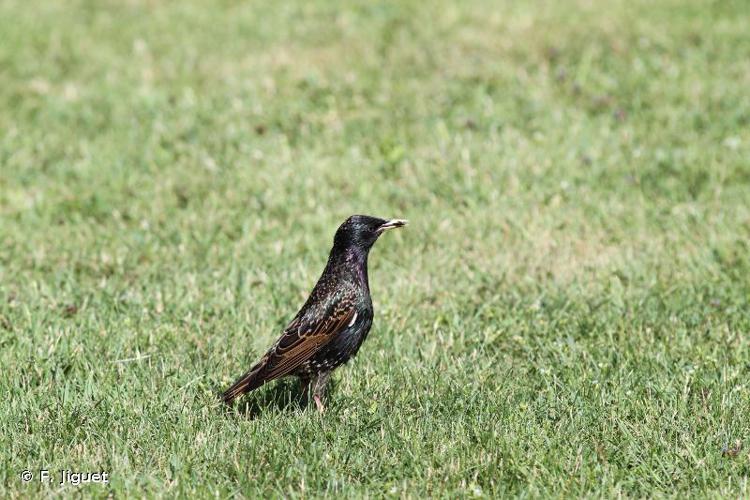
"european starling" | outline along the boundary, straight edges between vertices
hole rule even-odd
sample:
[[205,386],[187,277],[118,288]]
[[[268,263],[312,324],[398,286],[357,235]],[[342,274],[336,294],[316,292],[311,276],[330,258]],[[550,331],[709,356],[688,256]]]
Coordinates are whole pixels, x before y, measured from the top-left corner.
[[337,230],[325,269],[306,302],[278,339],[259,362],[223,393],[222,400],[229,404],[240,395],[251,391],[272,380],[289,375],[294,375],[300,378],[303,394],[307,394],[311,384],[315,403],[321,413],[324,409],[322,399],[332,371],[352,358],[357,352],[367,336],[373,322],[373,308],[368,281],[367,260],[370,249],[384,231],[406,225],[407,221],[399,219],[386,220],[362,215],[352,215]]

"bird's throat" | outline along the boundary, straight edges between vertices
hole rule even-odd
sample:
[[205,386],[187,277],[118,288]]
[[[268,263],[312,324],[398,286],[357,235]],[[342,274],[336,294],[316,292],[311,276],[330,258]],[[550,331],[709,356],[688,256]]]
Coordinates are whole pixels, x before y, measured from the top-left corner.
[[357,248],[353,248],[346,252],[345,259],[345,267],[352,272],[353,277],[364,287],[369,291],[368,270],[368,252],[364,252]]

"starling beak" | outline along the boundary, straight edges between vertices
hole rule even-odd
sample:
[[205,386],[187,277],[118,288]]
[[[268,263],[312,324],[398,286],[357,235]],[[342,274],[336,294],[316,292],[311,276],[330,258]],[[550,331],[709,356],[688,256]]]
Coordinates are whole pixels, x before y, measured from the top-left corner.
[[383,219],[361,215],[355,215],[348,218],[337,230],[326,267],[306,302],[275,343],[253,367],[222,394],[222,400],[230,405],[238,396],[251,391],[272,380],[289,375],[294,375],[300,378],[305,394],[312,385],[313,399],[320,412],[324,409],[322,398],[332,371],[352,358],[357,352],[367,336],[372,325],[373,309],[369,288],[367,268],[367,259],[370,250],[381,234],[390,229],[406,226],[407,221],[400,219]]
[[402,219],[391,219],[382,224],[377,230],[378,233],[381,233],[387,230],[402,227],[407,225],[409,221]]

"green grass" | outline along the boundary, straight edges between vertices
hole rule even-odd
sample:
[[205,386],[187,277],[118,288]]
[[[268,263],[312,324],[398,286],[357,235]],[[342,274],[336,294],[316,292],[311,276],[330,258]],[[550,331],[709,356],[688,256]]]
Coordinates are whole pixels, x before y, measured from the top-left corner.
[[[750,496],[750,413],[750,9],[744,0],[461,2],[119,2],[7,2],[0,4],[0,361],[0,497],[27,497],[35,493],[132,496],[505,496]],[[214,397],[262,353],[300,306],[323,267],[336,226],[352,212],[411,219],[410,228],[384,236],[370,255],[370,276],[376,312],[373,330],[356,360],[337,372],[326,416],[288,404],[296,389],[292,381],[264,387],[227,414]],[[111,484],[73,487],[21,483],[22,469],[110,471]]]

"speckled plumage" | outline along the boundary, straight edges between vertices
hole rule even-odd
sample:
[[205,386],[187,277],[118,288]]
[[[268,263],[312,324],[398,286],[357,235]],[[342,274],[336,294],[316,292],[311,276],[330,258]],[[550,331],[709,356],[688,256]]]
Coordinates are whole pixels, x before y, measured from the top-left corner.
[[269,381],[288,375],[296,375],[301,379],[305,392],[311,383],[317,408],[322,411],[323,407],[321,399],[332,370],[345,363],[355,355],[366,338],[373,322],[373,309],[367,274],[367,258],[372,245],[385,230],[405,225],[406,221],[396,219],[386,220],[368,216],[356,215],[350,217],[338,228],[326,267],[306,302],[275,343],[257,363],[222,395],[223,401],[230,403],[239,395],[254,390]]

